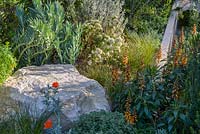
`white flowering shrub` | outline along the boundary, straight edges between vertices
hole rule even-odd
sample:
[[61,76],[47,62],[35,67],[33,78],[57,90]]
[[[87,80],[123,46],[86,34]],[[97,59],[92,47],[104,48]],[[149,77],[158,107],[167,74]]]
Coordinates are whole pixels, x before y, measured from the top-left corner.
[[124,0],[61,0],[65,6],[64,5],[65,9],[68,13],[66,15],[68,19],[69,17],[71,21],[75,23],[80,22],[78,23],[83,22],[83,26],[82,43],[83,49],[81,53],[81,56],[79,56],[79,65],[81,61],[81,65],[82,64],[86,63],[90,65],[94,63],[100,64],[98,63],[112,62],[118,57],[119,57],[120,48],[124,43],[124,36],[123,34],[127,21],[125,18],[125,11],[123,10]]
[[[98,64],[102,63],[113,64],[119,64],[117,63],[119,60],[120,56],[121,48],[125,43],[124,39],[123,30],[121,27],[116,27],[118,26],[109,29],[109,33],[108,31],[106,32],[104,31],[100,21],[96,20],[90,20],[92,21],[87,21],[83,26],[83,38],[82,43],[83,41],[84,46],[82,54],[87,62],[88,65],[92,65],[93,63]],[[114,22],[118,20],[113,21]]]

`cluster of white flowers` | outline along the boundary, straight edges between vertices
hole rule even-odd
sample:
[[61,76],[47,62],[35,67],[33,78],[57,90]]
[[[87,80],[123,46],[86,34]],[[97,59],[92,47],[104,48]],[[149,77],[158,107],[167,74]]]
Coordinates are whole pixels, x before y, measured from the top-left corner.
[[124,36],[123,31],[124,28],[116,24],[118,23],[116,18],[114,18],[112,22],[114,23],[109,25],[111,26],[105,30],[103,28],[101,21],[95,20],[91,20],[86,22],[83,27],[84,27],[84,38],[86,42],[85,43],[87,47],[87,49],[89,49],[92,51],[88,51],[91,53],[88,55],[88,65],[92,65],[94,63],[98,64],[101,63],[106,63],[115,62],[119,60],[122,46],[125,44]]
[[88,61],[88,65],[92,65],[92,63],[97,63],[108,62],[112,60],[113,61],[118,61],[116,60],[120,58],[121,49],[123,45],[124,43],[125,45],[123,38],[121,37],[116,37],[118,38],[111,37],[107,35],[105,36],[107,37],[104,37],[103,45],[101,47],[97,47],[93,50],[92,50],[90,55],[87,57],[91,60]]

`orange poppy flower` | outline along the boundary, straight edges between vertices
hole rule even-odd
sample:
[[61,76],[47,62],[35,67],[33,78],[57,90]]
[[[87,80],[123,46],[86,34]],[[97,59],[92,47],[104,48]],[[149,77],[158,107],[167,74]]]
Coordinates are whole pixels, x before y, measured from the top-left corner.
[[53,124],[51,119],[48,119],[44,124],[44,129],[49,129],[53,127]]
[[57,88],[59,87],[59,83],[57,82],[53,82],[52,85],[52,87]]

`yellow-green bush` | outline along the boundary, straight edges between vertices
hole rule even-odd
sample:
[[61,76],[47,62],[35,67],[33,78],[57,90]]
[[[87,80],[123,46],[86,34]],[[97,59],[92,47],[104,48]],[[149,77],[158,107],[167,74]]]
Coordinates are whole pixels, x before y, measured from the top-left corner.
[[6,43],[6,45],[0,44],[0,84],[6,80],[8,76],[12,74],[12,72],[14,69],[16,65],[16,63],[15,59],[9,49],[8,44],[10,43]]

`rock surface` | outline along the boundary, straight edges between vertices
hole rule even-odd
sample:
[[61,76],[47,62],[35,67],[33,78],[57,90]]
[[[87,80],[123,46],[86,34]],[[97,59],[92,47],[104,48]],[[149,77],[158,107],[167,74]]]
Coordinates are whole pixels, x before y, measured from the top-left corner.
[[68,64],[66,65],[62,65],[53,65],[33,66],[25,67],[19,70],[11,77],[5,82],[4,87],[11,90],[9,94],[12,99],[19,102],[23,104],[27,104],[32,106],[38,111],[43,111],[46,107],[43,101],[44,99],[40,91],[44,88],[56,81],[59,82],[59,87],[57,95],[63,105],[61,110],[62,112],[62,118],[61,120],[63,129],[68,129],[73,121],[77,120],[80,115],[88,113],[94,111],[98,111],[102,110],[109,111],[110,109],[108,102],[106,99],[105,91],[103,87],[97,82],[95,80],[89,79],[79,74],[79,73],[74,66]]

